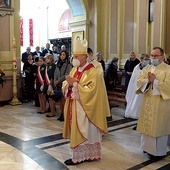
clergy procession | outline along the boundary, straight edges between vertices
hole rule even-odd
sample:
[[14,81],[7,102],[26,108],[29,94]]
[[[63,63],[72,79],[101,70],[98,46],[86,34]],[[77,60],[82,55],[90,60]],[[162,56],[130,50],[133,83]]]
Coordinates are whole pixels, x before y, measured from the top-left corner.
[[[107,125],[107,121],[110,116],[112,120],[110,112],[111,107],[108,99],[107,92],[116,92],[118,83],[118,58],[114,57],[108,64],[105,71],[102,66],[102,63],[94,58],[93,50],[88,47],[88,43],[85,39],[81,41],[73,40],[72,57],[69,57],[66,49],[60,51],[54,62],[54,56],[49,43],[47,43],[46,48],[43,52],[37,51],[38,55],[33,56],[28,47],[27,59],[21,59],[24,63],[23,70],[26,75],[26,85],[30,92],[32,92],[28,99],[34,99],[35,106],[39,108],[38,114],[50,113],[46,115],[47,118],[56,117],[55,103],[59,102],[61,114],[57,120],[64,121],[63,134],[63,139],[70,139],[70,148],[73,154],[64,163],[67,165],[76,165],[84,162],[102,160],[102,136],[108,132]],[[156,161],[163,159],[167,153],[167,147],[170,143],[170,92],[168,88],[170,85],[170,66],[167,64],[163,49],[159,47],[154,47],[150,55],[142,53],[139,60],[134,51],[130,52],[129,58],[126,62],[124,67],[125,73],[125,85],[126,91],[120,91],[117,93],[125,93],[126,107],[124,117],[138,120],[137,125],[132,128],[141,133],[141,144],[139,142],[139,147],[141,146],[141,152],[146,153],[149,159]],[[49,106],[47,111],[46,107],[46,102]]]

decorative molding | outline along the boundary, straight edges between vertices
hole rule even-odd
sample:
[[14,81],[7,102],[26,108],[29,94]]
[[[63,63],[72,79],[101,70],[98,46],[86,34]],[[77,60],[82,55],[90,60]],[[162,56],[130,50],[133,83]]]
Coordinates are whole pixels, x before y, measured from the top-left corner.
[[[9,81],[13,80],[13,76],[11,75],[5,75],[5,81]],[[21,78],[21,75],[19,74],[17,74],[16,78],[17,76],[17,80]],[[3,69],[3,71],[4,71],[4,70]]]
[[81,20],[83,21],[70,22],[69,25],[71,27],[75,27],[79,26],[90,25],[90,21],[88,20]]
[[3,71],[13,71],[12,68],[10,69],[3,69]]
[[0,63],[3,64],[11,64],[12,63],[12,59],[11,61],[1,60],[0,59]]

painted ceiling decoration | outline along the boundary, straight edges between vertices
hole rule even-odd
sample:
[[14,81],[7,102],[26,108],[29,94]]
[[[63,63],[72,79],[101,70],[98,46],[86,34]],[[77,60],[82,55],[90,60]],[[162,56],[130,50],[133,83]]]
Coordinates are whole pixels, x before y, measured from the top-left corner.
[[67,0],[67,2],[69,6],[72,11],[73,15],[73,17],[81,16],[85,16],[85,11],[81,0]]

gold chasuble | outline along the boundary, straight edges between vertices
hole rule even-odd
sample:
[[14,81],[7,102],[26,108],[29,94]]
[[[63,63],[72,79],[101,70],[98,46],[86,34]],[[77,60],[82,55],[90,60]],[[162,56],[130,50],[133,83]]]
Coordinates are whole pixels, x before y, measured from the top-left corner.
[[158,92],[156,93],[154,92],[154,88],[155,84],[149,84],[143,89],[145,89],[144,96],[142,104],[139,118],[137,128],[137,130],[146,135],[153,137],[158,137],[168,135],[170,134],[170,66],[163,62],[157,66],[150,65],[146,67],[142,70],[140,75],[138,79],[138,88],[137,93],[141,93],[144,84],[147,84],[148,80],[148,72],[150,72],[156,75],[156,80],[158,80],[158,85],[157,85],[159,93]]
[[101,86],[101,91],[103,94],[102,100],[104,100],[106,102],[104,106],[105,107],[104,111],[105,109],[106,117],[110,117],[111,116],[110,111],[109,102],[108,101],[108,97],[105,84],[104,79],[103,73],[104,75],[103,70],[101,63],[95,60],[94,60],[90,63],[96,68],[99,75],[100,77],[101,75],[101,83],[100,81],[101,85],[100,88]]
[[67,138],[70,139],[70,148],[74,148],[84,142],[88,139],[88,126],[88,121],[90,121],[93,125],[99,129],[101,133],[107,133],[107,124],[106,117],[110,112],[110,110],[105,110],[105,104],[108,104],[108,101],[103,100],[103,94],[101,90],[103,85],[101,82],[101,77],[98,73],[96,69],[91,65],[93,64],[89,64],[83,71],[78,73],[78,71],[77,67],[74,67],[71,72],[69,76],[78,78],[78,82],[76,88],[71,87],[71,93],[77,90],[77,97],[70,97],[73,95],[67,95],[69,94],[68,89],[70,89],[66,81],[63,82],[63,91],[66,98],[66,101],[64,111],[64,123],[63,138]]

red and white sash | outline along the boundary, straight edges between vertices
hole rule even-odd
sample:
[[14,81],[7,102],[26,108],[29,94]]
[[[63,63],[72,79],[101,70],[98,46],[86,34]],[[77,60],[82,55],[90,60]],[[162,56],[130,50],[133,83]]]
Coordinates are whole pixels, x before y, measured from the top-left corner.
[[[37,70],[37,76],[39,83],[40,81],[41,86],[40,88],[42,92],[44,88],[44,81],[41,75],[40,70],[40,65]],[[34,87],[36,90],[36,79],[34,83]]]
[[48,66],[46,66],[45,75],[45,80],[48,87],[50,84],[50,80],[47,72],[48,68]]
[[45,80],[48,87],[47,92],[48,95],[53,95],[53,90],[50,79],[49,78],[47,71],[48,70],[48,66],[46,66],[45,75]]

